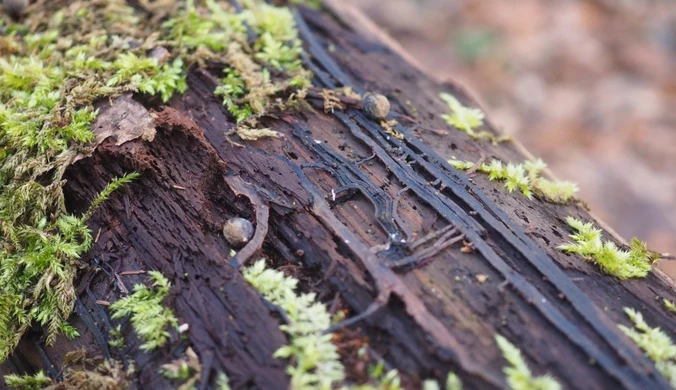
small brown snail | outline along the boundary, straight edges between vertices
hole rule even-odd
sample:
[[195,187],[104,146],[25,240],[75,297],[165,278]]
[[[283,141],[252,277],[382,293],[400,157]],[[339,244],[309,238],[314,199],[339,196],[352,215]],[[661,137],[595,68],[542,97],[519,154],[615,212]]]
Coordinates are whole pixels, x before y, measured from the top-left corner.
[[254,228],[251,222],[243,218],[236,217],[230,219],[224,224],[223,231],[223,235],[232,247],[239,248],[244,246],[250,241],[254,234]]
[[368,116],[373,119],[380,120],[385,120],[390,110],[390,104],[388,99],[384,95],[370,93],[365,96],[362,102],[362,107]]

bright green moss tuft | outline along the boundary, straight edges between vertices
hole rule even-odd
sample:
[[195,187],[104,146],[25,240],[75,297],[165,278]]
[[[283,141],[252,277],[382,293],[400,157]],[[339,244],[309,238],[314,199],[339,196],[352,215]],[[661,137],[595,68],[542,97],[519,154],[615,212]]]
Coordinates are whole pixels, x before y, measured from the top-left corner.
[[108,195],[122,184],[130,181],[123,178],[112,182],[84,216],[78,217],[62,213],[56,219],[50,220],[41,214],[54,209],[49,203],[52,190],[60,194],[60,183],[49,186],[45,194],[40,194],[43,187],[36,183],[27,183],[19,189],[0,195],[2,219],[6,215],[28,218],[21,227],[4,224],[2,233],[7,239],[0,253],[0,284],[2,288],[0,295],[0,360],[4,360],[16,345],[27,328],[35,321],[47,329],[47,343],[51,344],[60,332],[71,339],[78,336],[77,331],[66,322],[72,312],[75,293],[73,282],[79,265],[78,258],[91,247],[92,237],[85,223],[93,210]]
[[447,93],[441,93],[439,96],[448,106],[451,111],[450,113],[441,115],[442,119],[450,126],[452,126],[465,133],[471,138],[476,140],[485,139],[489,140],[495,144],[511,139],[508,136],[498,137],[487,131],[474,131],[484,124],[485,114],[479,109],[466,107],[460,103],[458,99]]
[[471,136],[473,138],[478,138],[478,135],[474,131],[475,128],[482,126],[485,115],[480,109],[474,108],[469,108],[462,105],[458,99],[451,95],[446,93],[441,93],[439,96],[448,106],[452,113],[442,115],[442,118],[450,125],[455,127]]
[[495,339],[504,357],[510,365],[504,368],[503,370],[507,377],[507,382],[512,390],[561,390],[561,385],[553,378],[549,376],[534,376],[530,370],[519,349],[501,335],[496,335]]
[[338,359],[337,347],[331,342],[332,334],[322,334],[331,324],[331,319],[326,306],[319,302],[315,302],[315,293],[297,295],[295,291],[298,281],[292,277],[287,277],[281,272],[266,268],[264,260],[260,260],[252,266],[243,271],[244,278],[266,299],[272,303],[284,309],[289,319],[289,324],[279,326],[289,337],[289,344],[278,349],[275,353],[274,357],[287,358],[295,363],[288,367],[287,371],[291,377],[291,387],[295,389],[330,389],[334,383],[342,381],[345,375],[343,366]]
[[[274,356],[288,359],[293,363],[286,369],[291,378],[291,388],[300,390],[305,389],[320,389],[325,390],[336,388],[355,390],[402,390],[399,372],[395,369],[386,371],[383,362],[369,366],[369,383],[357,385],[351,384],[338,387],[345,378],[344,368],[339,359],[336,346],[331,342],[332,335],[323,333],[331,324],[331,318],[325,305],[316,301],[314,293],[297,295],[294,290],[297,288],[298,280],[286,276],[281,272],[266,268],[264,259],[243,270],[244,278],[269,302],[284,309],[290,323],[279,326],[289,337],[289,344],[281,347],[275,352]],[[462,384],[455,374],[449,373],[446,384],[446,390],[462,390]],[[425,381],[427,386],[437,385],[436,381]],[[226,379],[225,385],[220,388],[228,388]]]
[[310,8],[316,9],[320,9],[322,5],[322,0],[290,0],[291,5],[292,4],[299,5],[303,5]]
[[10,389],[19,390],[40,390],[47,386],[51,385],[52,381],[43,371],[39,371],[39,372],[33,375],[7,375],[4,377],[5,383]]
[[667,309],[668,310],[673,313],[676,313],[676,306],[672,301],[665,299],[663,299],[663,302],[665,306]]
[[[444,390],[462,390],[463,388],[462,382],[456,374],[452,372],[449,372],[445,383]],[[441,388],[440,384],[435,380],[429,379],[423,381],[422,386],[422,390],[440,390]]]
[[577,233],[570,235],[574,242],[560,245],[558,248],[566,252],[579,254],[583,258],[596,264],[606,273],[622,279],[641,277],[645,277],[651,269],[653,263],[659,259],[659,255],[648,250],[645,243],[636,238],[632,239],[629,250],[622,250],[614,243],[610,241],[602,241],[601,235],[602,231],[591,223],[585,223],[575,218],[568,216],[566,221]]
[[[521,164],[517,164],[509,163],[505,165],[500,160],[494,159],[489,163],[481,163],[477,168],[478,171],[488,175],[489,181],[501,181],[505,182],[505,186],[510,193],[518,189],[525,196],[531,200],[534,194],[549,202],[560,204],[566,203],[573,199],[578,189],[577,184],[567,181],[552,181],[541,177],[541,173],[547,166],[542,160],[526,161]],[[457,169],[464,170],[469,170],[475,167],[475,163],[468,161],[463,161],[452,159],[447,162]]]
[[131,322],[135,331],[143,342],[140,348],[147,351],[162,346],[168,341],[170,334],[168,328],[174,328],[178,327],[178,322],[171,309],[166,308],[161,301],[169,294],[170,283],[159,271],[150,271],[150,275],[153,280],[153,289],[141,284],[134,285],[134,293],[119,300],[110,305],[113,320],[131,315]]
[[657,369],[667,380],[673,389],[676,389],[676,346],[668,335],[659,328],[653,328],[648,325],[643,318],[642,314],[630,308],[624,308],[625,312],[633,323],[634,327],[629,327],[619,324],[619,328],[642,349],[649,358],[654,362]]
[[51,4],[37,4],[20,26],[4,19],[0,27],[3,37],[0,49],[0,204],[0,328],[0,361],[6,358],[26,330],[35,323],[45,327],[47,344],[51,344],[59,333],[72,337],[78,336],[76,330],[66,322],[72,311],[75,294],[73,283],[78,268],[84,266],[78,259],[91,245],[91,235],[85,223],[96,206],[115,189],[134,178],[130,176],[111,183],[82,218],[66,214],[63,196],[63,174],[73,158],[95,138],[89,127],[98,113],[93,107],[96,100],[139,89],[167,100],[172,92],[184,88],[182,65],[179,58],[168,65],[146,57],[152,27],[141,23],[124,1],[113,0],[106,2],[75,2],[68,7],[53,9]]

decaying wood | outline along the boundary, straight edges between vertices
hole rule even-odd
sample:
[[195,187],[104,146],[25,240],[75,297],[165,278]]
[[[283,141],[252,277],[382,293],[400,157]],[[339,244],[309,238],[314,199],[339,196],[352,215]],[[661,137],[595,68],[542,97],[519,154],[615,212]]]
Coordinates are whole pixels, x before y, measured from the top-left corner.
[[[551,373],[567,388],[668,389],[668,385],[647,358],[616,327],[625,320],[622,307],[638,308],[650,323],[676,333],[676,321],[660,306],[662,298],[676,299],[673,282],[661,273],[651,273],[645,280],[621,281],[600,273],[596,267],[555,249],[570,234],[564,220],[567,215],[590,219],[588,212],[578,205],[558,206],[505,193],[500,185],[456,171],[445,162],[450,156],[476,161],[482,156],[516,162],[525,159],[518,145],[479,143],[454,130],[443,136],[433,130],[446,128],[439,115],[447,110],[437,96],[448,91],[470,105],[467,95],[453,84],[440,85],[410,65],[387,47],[364,39],[331,16],[304,9],[296,17],[307,52],[306,61],[319,88],[351,87],[358,93],[374,91],[388,96],[402,140],[392,137],[354,105],[326,114],[320,99],[307,99],[314,106],[263,121],[285,137],[234,146],[223,136],[233,127],[219,98],[213,95],[215,76],[204,70],[188,75],[189,91],[164,106],[140,100],[145,110],[129,110],[139,118],[124,118],[145,134],[149,117],[154,123],[154,137],[102,141],[90,156],[75,163],[67,172],[67,206],[80,213],[112,177],[136,170],[143,177],[112,197],[90,220],[91,231],[101,230],[80,281],[74,322],[83,337],[70,341],[61,338],[55,347],[44,347],[39,330],[25,337],[15,354],[1,367],[4,373],[43,369],[57,377],[66,352],[83,347],[91,354],[136,361],[136,388],[164,388],[169,385],[156,371],[191,345],[203,364],[202,388],[226,371],[234,388],[286,389],[285,363],[271,356],[286,338],[278,328],[280,319],[243,280],[238,268],[263,256],[278,265],[285,265],[325,302],[338,302],[355,319],[349,326],[367,339],[371,350],[401,372],[406,385],[415,388],[423,378],[441,378],[454,370],[469,389],[506,388],[502,360],[492,337],[497,331],[517,344],[536,373]],[[108,347],[106,340],[112,325],[100,303],[113,301],[146,278],[142,271],[159,270],[173,282],[170,302],[181,323],[190,324],[186,340],[173,339],[170,346],[149,354],[142,352],[129,324],[123,326],[127,348],[123,351]],[[224,222],[237,215],[256,222],[255,238],[231,259],[229,246],[220,233]],[[102,109],[100,119],[131,102],[123,98]],[[119,121],[103,121],[100,134],[113,134]]]

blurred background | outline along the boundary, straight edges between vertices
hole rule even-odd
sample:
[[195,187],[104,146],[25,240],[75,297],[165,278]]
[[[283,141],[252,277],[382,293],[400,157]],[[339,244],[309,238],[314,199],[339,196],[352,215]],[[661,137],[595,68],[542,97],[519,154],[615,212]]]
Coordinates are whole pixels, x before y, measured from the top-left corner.
[[[649,243],[651,250],[676,253],[676,0],[590,0],[586,1],[496,0],[346,0],[359,7],[419,61],[427,71],[442,79],[456,81],[471,91],[498,126],[521,141],[535,155],[544,159],[558,178],[573,180],[579,184],[582,199],[587,201],[595,214],[605,220],[627,239],[636,236]],[[675,275],[676,261],[662,263]]]

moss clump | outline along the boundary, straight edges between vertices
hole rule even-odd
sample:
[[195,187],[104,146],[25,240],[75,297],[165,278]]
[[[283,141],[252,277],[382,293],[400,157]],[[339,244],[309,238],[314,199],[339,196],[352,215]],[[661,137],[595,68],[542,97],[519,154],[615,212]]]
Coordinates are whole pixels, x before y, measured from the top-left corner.
[[668,311],[673,312],[671,313],[676,313],[676,303],[675,305],[672,301],[665,299],[663,299],[663,302]]
[[487,131],[475,131],[475,129],[481,127],[484,123],[485,114],[479,109],[466,107],[455,97],[447,93],[441,93],[439,96],[448,106],[451,111],[450,113],[441,115],[442,119],[450,126],[452,126],[465,133],[471,138],[477,140],[485,139],[490,141],[494,144],[510,140],[510,136],[503,136],[497,137],[493,134]]
[[[463,386],[461,381],[457,375],[451,372],[450,372],[447,377],[444,388],[446,390],[462,390]],[[428,379],[428,380],[423,381],[422,386],[422,390],[440,390],[441,388],[440,384],[435,380]]]
[[534,376],[528,366],[522,355],[520,350],[505,338],[500,335],[496,335],[495,339],[504,357],[510,365],[504,368],[503,370],[507,377],[507,382],[512,390],[561,390],[561,385],[553,378],[547,375],[541,376]]
[[567,252],[578,254],[587,260],[599,265],[602,271],[622,279],[641,277],[645,277],[651,269],[653,263],[659,259],[659,254],[649,251],[645,243],[636,238],[632,239],[629,250],[622,250],[614,243],[610,241],[602,241],[601,235],[602,231],[591,223],[585,223],[573,217],[568,216],[566,222],[577,232],[570,236],[575,242],[561,245],[557,248]]
[[[223,68],[224,76],[214,92],[223,98],[223,103],[238,123],[246,125],[235,129],[234,133],[247,139],[247,134],[237,129],[250,129],[256,126],[255,120],[275,110],[283,110],[298,104],[303,99],[310,84],[311,74],[302,67],[300,56],[302,49],[292,12],[287,8],[271,6],[262,1],[242,1],[243,11],[237,14],[232,7],[222,5],[212,0],[207,0],[202,6],[190,1],[186,2],[185,9],[180,15],[165,22],[163,26],[169,37],[177,42],[177,49],[189,63],[208,63]],[[269,135],[261,132],[255,139]],[[255,39],[251,41],[252,34]]]
[[139,347],[143,350],[152,350],[163,345],[168,341],[170,334],[167,328],[178,328],[178,322],[171,309],[165,307],[162,302],[168,294],[171,284],[159,271],[150,271],[150,275],[153,280],[153,289],[143,284],[134,285],[134,293],[111,304],[109,308],[113,313],[111,318],[116,319],[131,315],[131,322],[135,331],[144,343]]
[[67,6],[50,2],[37,2],[19,25],[0,15],[0,206],[0,361],[5,359],[28,327],[36,322],[46,327],[47,343],[51,344],[59,332],[73,338],[78,334],[66,321],[72,311],[75,294],[72,283],[80,264],[78,258],[89,249],[91,237],[85,223],[92,210],[80,219],[66,214],[62,190],[64,172],[75,156],[88,147],[94,136],[89,127],[97,114],[94,102],[129,92],[158,96],[161,101],[168,101],[175,93],[186,91],[185,75],[189,67],[202,66],[225,69],[226,76],[216,92],[224,96],[230,113],[242,124],[233,132],[245,140],[280,135],[272,130],[256,128],[256,119],[274,110],[291,107],[299,103],[309,82],[309,73],[301,67],[300,56],[301,46],[289,9],[273,7],[260,0],[243,1],[244,11],[238,15],[230,5],[212,0],[162,3],[162,8],[149,1],[138,2],[145,12],[133,10],[124,0],[73,1]]
[[342,381],[345,375],[343,366],[338,359],[337,347],[331,343],[332,334],[322,334],[331,324],[331,319],[326,306],[319,302],[315,302],[315,293],[297,295],[295,291],[298,280],[286,276],[281,272],[265,268],[265,260],[261,260],[243,271],[244,278],[269,301],[285,310],[289,320],[288,324],[279,327],[290,336],[289,344],[276,351],[274,357],[290,358],[295,363],[288,367],[287,371],[291,377],[291,387],[295,389],[330,389],[334,383]]
[[63,381],[56,383],[48,377],[41,371],[33,375],[8,375],[4,377],[5,383],[10,389],[19,390],[67,390],[76,389],[125,390],[129,388],[129,378],[134,372],[133,365],[125,369],[119,361],[108,360],[96,365],[89,359],[85,359],[83,353],[78,361],[68,361],[70,354],[80,354],[80,350],[67,354],[64,360]]
[[[178,359],[166,364],[162,365],[160,372],[164,377],[181,382],[183,383],[175,389],[180,390],[190,390],[195,388],[195,384],[201,379],[202,368],[198,357],[191,347],[187,347],[185,355],[187,356],[183,359]],[[226,384],[227,382],[227,375],[226,377]],[[220,376],[218,381],[220,382]]]
[[[507,189],[510,193],[517,189],[530,200],[534,194],[549,202],[560,204],[566,203],[573,199],[578,188],[575,183],[567,181],[552,181],[545,178],[541,177],[541,173],[548,166],[541,160],[529,161],[519,164],[508,163],[504,165],[500,160],[494,159],[489,163],[480,163],[475,169],[487,175],[490,181],[504,181]],[[452,159],[447,162],[457,169],[464,170],[474,169],[476,164],[469,161],[463,161]]]
[[[331,318],[325,305],[316,301],[314,293],[297,295],[295,291],[299,280],[286,276],[281,272],[266,268],[265,260],[260,260],[252,266],[244,269],[243,276],[266,300],[284,310],[290,322],[279,327],[289,336],[289,344],[281,347],[275,352],[274,357],[289,358],[292,363],[286,370],[291,377],[291,389],[319,389],[326,390],[338,387],[345,378],[344,368],[339,359],[337,348],[332,342],[332,335],[323,333],[331,324]],[[342,385],[341,389],[364,390],[402,390],[399,372],[395,369],[386,371],[382,361],[369,367],[369,383]],[[458,377],[450,372],[446,385],[446,390],[462,390],[462,385]],[[182,377],[188,377],[190,372],[185,365]],[[424,383],[436,385],[436,381],[429,380]],[[219,381],[226,384],[220,388],[228,389],[227,381]]]
[[[27,328],[35,321],[46,327],[48,345],[53,342],[57,334],[61,333],[70,338],[78,336],[77,330],[66,322],[72,312],[75,293],[73,282],[78,268],[82,266],[78,261],[80,255],[88,250],[92,241],[91,233],[85,224],[95,207],[104,201],[112,192],[136,178],[138,174],[131,174],[112,181],[93,202],[89,210],[81,217],[66,214],[57,209],[46,207],[44,212],[53,211],[61,213],[58,217],[51,214],[52,218],[48,219],[46,215],[35,221],[25,219],[24,213],[35,213],[35,210],[26,209],[16,213],[17,219],[14,225],[5,225],[3,233],[8,240],[0,251],[0,333],[0,360],[4,360],[16,345]],[[31,199],[34,193],[14,194],[28,202],[44,202],[44,199]],[[13,210],[9,204],[2,203],[0,211],[2,218]],[[51,185],[55,192],[61,190],[59,182]],[[29,188],[41,189],[40,184],[34,182]],[[3,193],[0,199],[7,194]]]
[[180,87],[174,68],[160,67],[154,60],[140,61],[139,57],[145,57],[144,36],[151,34],[139,24],[133,10],[122,1],[73,2],[69,7],[52,9],[47,5],[37,6],[20,26],[4,18],[0,26],[3,41],[0,53],[0,213],[0,286],[0,361],[6,358],[27,328],[35,322],[46,327],[47,343],[51,344],[59,332],[73,338],[78,334],[66,321],[72,311],[75,294],[73,283],[77,269],[82,266],[78,259],[91,245],[91,235],[85,223],[94,208],[113,190],[131,180],[133,175],[113,182],[81,218],[66,213],[62,191],[64,171],[74,157],[95,137],[89,127],[98,112],[92,106],[97,99],[143,88],[150,92],[168,95],[172,90]]
[[676,389],[676,346],[669,336],[659,328],[653,328],[648,325],[643,318],[642,314],[630,308],[624,308],[625,312],[635,326],[629,327],[619,324],[619,328],[642,349],[649,358],[654,362],[657,369],[667,380],[673,389]]
[[39,372],[33,375],[7,375],[4,377],[5,383],[10,389],[21,390],[40,390],[52,384],[52,380],[46,375],[45,375],[43,371],[39,371]]

